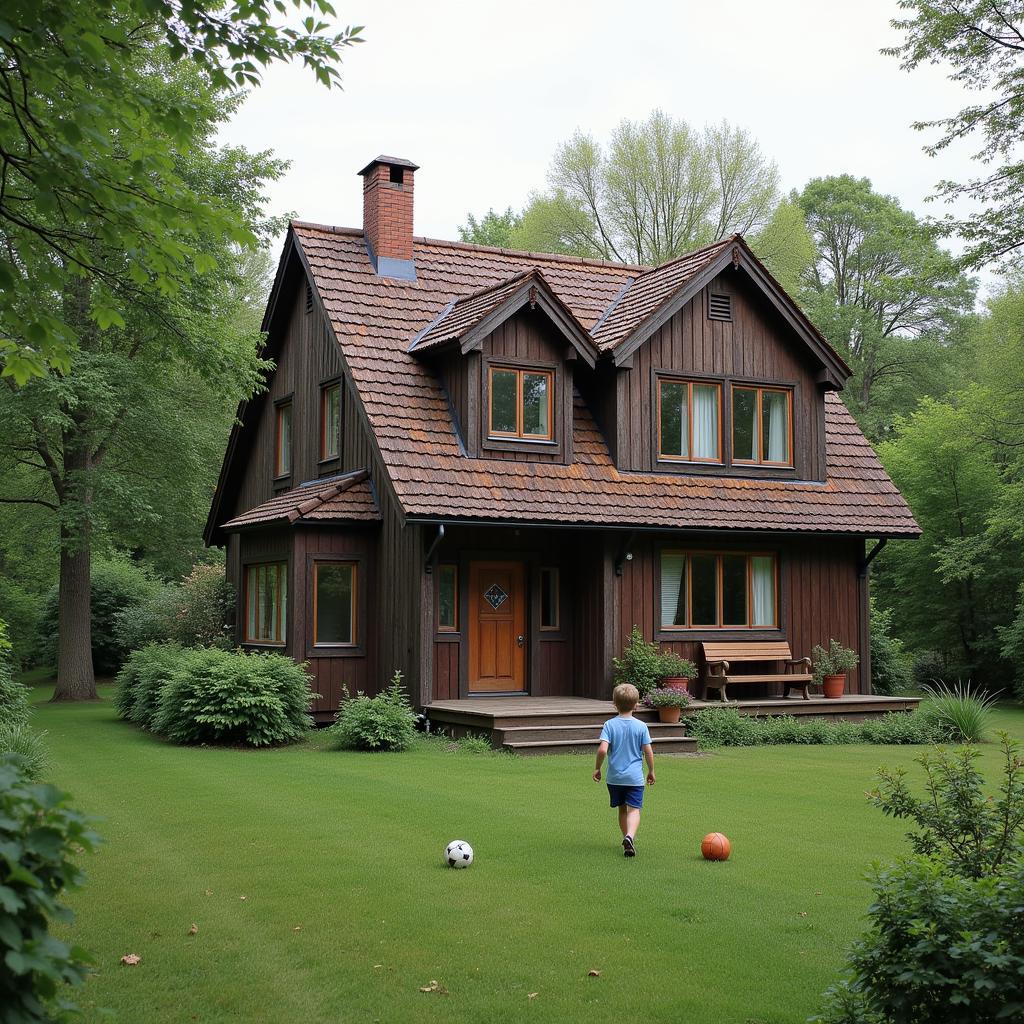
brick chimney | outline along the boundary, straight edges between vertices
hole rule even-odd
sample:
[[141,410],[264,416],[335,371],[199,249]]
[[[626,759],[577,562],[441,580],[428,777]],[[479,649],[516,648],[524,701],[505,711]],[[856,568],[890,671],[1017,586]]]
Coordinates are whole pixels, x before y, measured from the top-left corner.
[[359,172],[363,179],[363,227],[369,258],[379,276],[414,281],[416,276],[413,258],[413,180],[417,165],[405,159],[381,155],[374,159]]

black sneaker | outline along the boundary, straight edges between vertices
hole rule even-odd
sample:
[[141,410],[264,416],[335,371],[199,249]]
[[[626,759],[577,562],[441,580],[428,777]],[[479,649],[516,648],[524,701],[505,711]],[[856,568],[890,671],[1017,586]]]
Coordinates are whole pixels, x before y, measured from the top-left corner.
[[628,858],[636,856],[635,846],[632,837],[626,835],[623,840],[622,843],[624,850],[624,856]]

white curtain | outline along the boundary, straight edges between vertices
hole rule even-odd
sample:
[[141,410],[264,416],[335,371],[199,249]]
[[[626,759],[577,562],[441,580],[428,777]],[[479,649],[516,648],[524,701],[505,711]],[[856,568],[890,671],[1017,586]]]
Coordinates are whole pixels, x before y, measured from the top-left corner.
[[776,622],[776,605],[774,559],[770,556],[754,556],[751,560],[752,564],[753,590],[753,626],[774,626]]
[[768,405],[766,448],[767,461],[784,463],[789,461],[788,446],[788,430],[787,415],[788,403],[786,395],[778,392],[765,392],[762,401]]
[[718,435],[719,419],[718,407],[719,399],[719,390],[717,386],[693,385],[693,457],[703,459],[717,459],[719,455]]
[[681,554],[663,553],[661,557],[661,621],[663,626],[685,625],[685,556]]

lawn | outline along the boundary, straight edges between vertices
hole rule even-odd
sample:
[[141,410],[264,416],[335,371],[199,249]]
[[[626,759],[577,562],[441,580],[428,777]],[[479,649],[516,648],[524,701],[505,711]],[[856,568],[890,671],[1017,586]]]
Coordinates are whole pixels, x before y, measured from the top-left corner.
[[[862,876],[873,859],[892,857],[905,848],[902,827],[868,806],[863,796],[878,764],[911,764],[915,748],[843,747],[732,749],[704,757],[661,757],[633,862],[623,859],[603,786],[593,784],[589,757],[522,758],[449,752],[435,742],[397,756],[325,751],[321,736],[299,748],[263,752],[172,747],[117,720],[108,701],[88,705],[39,705],[36,723],[49,731],[53,780],[73,793],[77,806],[99,817],[105,845],[87,864],[88,882],[70,901],[79,916],[72,937],[95,954],[98,972],[79,996],[88,1021],[157,1022],[564,1022],[569,1020],[778,1024],[805,1021],[840,968],[844,949],[860,930],[870,893]],[[733,858],[724,865],[702,862],[698,842],[708,830],[723,830],[733,841]],[[471,841],[478,859],[469,871],[444,868],[442,848],[453,837]],[[1024,738],[1024,710],[1001,709],[998,725]],[[999,751],[991,744],[983,755],[993,780]],[[137,967],[118,966],[127,952],[142,956]],[[449,994],[420,992],[435,979]]]

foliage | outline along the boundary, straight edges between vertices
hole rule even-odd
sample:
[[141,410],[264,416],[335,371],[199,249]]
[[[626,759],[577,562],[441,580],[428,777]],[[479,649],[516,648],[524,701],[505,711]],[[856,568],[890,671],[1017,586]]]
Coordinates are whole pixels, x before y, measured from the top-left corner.
[[829,646],[827,650],[820,645],[815,645],[812,649],[812,668],[814,681],[820,684],[823,677],[831,675],[843,675],[853,671],[859,663],[859,657],[855,651],[845,647],[832,637],[829,642]]
[[872,596],[869,605],[872,692],[882,695],[893,695],[911,689],[913,685],[910,661],[904,650],[903,642],[892,635],[892,611],[881,607]]
[[21,759],[20,766],[28,779],[37,780],[45,773],[49,766],[49,757],[45,742],[46,733],[34,730],[26,721],[0,721],[0,759],[7,755],[16,755]]
[[950,751],[943,748],[924,753],[916,759],[925,772],[925,797],[912,793],[903,769],[880,769],[878,786],[869,794],[870,802],[892,818],[912,821],[916,828],[907,835],[915,854],[938,858],[950,872],[965,878],[978,878],[1006,873],[1024,852],[1024,777],[1024,764],[1017,744],[1002,733],[1003,776],[998,795],[989,796],[984,793],[984,779],[978,767],[980,754],[977,748],[969,745]]
[[472,213],[467,214],[467,224],[458,227],[460,241],[480,245],[492,246],[502,248],[516,248],[516,237],[523,218],[509,206],[503,213],[498,213],[492,208],[478,220]]
[[485,736],[466,735],[459,738],[456,745],[460,753],[467,753],[475,755],[490,754],[495,752],[490,740]]
[[642,697],[655,688],[662,675],[663,656],[657,645],[646,641],[639,626],[634,624],[625,648],[620,658],[613,658],[614,674],[614,681],[616,685],[627,683],[636,687]]
[[18,757],[1,757],[0,762],[0,950],[0,1002],[5,1024],[52,1021],[54,1009],[68,1009],[70,1004],[57,998],[64,984],[81,985],[87,974],[87,955],[48,934],[49,921],[71,922],[74,914],[57,900],[64,891],[79,886],[84,877],[71,858],[76,852],[94,850],[99,840],[82,815],[69,807],[67,795],[52,786],[30,784]]
[[643,699],[644,705],[651,708],[683,708],[689,706],[691,699],[689,694],[686,690],[670,687],[661,688],[659,687],[648,692]]
[[[359,28],[334,31],[320,18],[334,13],[326,0],[248,0],[223,3],[170,0],[6,0],[0,31],[0,60],[6,72],[0,96],[0,150],[4,155],[4,186],[0,198],[0,360],[3,374],[21,383],[51,366],[66,374],[74,348],[86,333],[124,326],[132,310],[150,296],[175,297],[190,289],[203,274],[221,269],[202,236],[220,237],[242,245],[256,244],[251,227],[231,205],[189,176],[180,157],[206,136],[209,115],[206,97],[237,94],[237,87],[258,85],[260,66],[298,58],[326,85],[336,84],[342,49],[359,40]],[[165,90],[151,69],[156,55],[198,83],[192,93]],[[42,295],[60,294],[76,279],[95,281],[82,305],[40,302]],[[273,20],[289,10],[310,12],[299,27]],[[132,257],[123,272],[108,263],[108,252]]]
[[149,731],[156,731],[156,721],[161,705],[161,694],[177,671],[189,672],[189,652],[176,643],[153,643],[132,652],[119,672],[116,680],[117,686],[114,697],[115,708],[121,717]]
[[946,665],[941,655],[934,651],[923,651],[913,661],[911,671],[912,678],[915,686],[920,689],[929,684],[936,682],[945,674]]
[[695,664],[691,661],[681,657],[671,650],[661,652],[660,659],[660,678],[683,678],[692,680],[696,678],[697,672]]
[[921,706],[921,711],[932,719],[943,738],[955,742],[977,743],[983,742],[990,727],[993,709],[997,702],[995,697],[986,693],[972,692],[970,686],[960,681],[951,686],[939,680],[923,687],[928,696]]
[[1024,214],[1020,198],[1024,192],[1024,168],[1020,148],[1020,112],[1024,104],[1024,69],[1020,57],[1024,44],[1024,4],[1019,0],[968,0],[961,4],[900,0],[899,7],[909,14],[890,23],[904,34],[901,43],[882,52],[900,58],[902,70],[913,71],[921,65],[946,65],[949,78],[971,92],[983,94],[981,102],[968,105],[948,117],[913,123],[917,130],[938,129],[938,138],[924,149],[933,157],[951,145],[973,137],[978,147],[973,157],[986,167],[981,177],[958,183],[946,180],[938,184],[937,197],[947,202],[971,201],[972,211],[964,216],[948,215],[943,228],[969,243],[966,258],[976,266],[1018,251],[1024,243]]
[[736,708],[702,708],[687,718],[688,731],[705,750],[723,746],[751,746],[793,744],[840,745],[857,743],[888,744],[920,744],[933,742],[937,737],[932,724],[918,712],[891,712],[879,719],[861,723],[839,722],[785,715],[764,717],[742,715]]
[[[125,610],[141,605],[161,590],[160,585],[144,565],[125,556],[116,556],[94,562],[91,572],[91,618],[93,662],[96,672],[102,675],[112,675],[118,670],[131,650],[123,645],[119,629],[119,619]],[[44,663],[52,664],[56,662],[56,641],[58,629],[58,590],[55,586],[48,596],[40,617],[41,647]]]
[[747,238],[751,248],[790,296],[797,296],[817,258],[815,242],[808,229],[804,212],[796,197],[791,194],[780,201],[765,225]]
[[30,710],[29,705],[28,690],[14,679],[11,644],[7,638],[6,623],[0,619],[0,727],[21,725],[27,722]]
[[402,672],[396,671],[388,687],[375,697],[369,697],[360,692],[354,697],[346,697],[331,728],[335,743],[339,748],[375,751],[402,751],[407,749],[415,739],[415,715],[402,685]]

